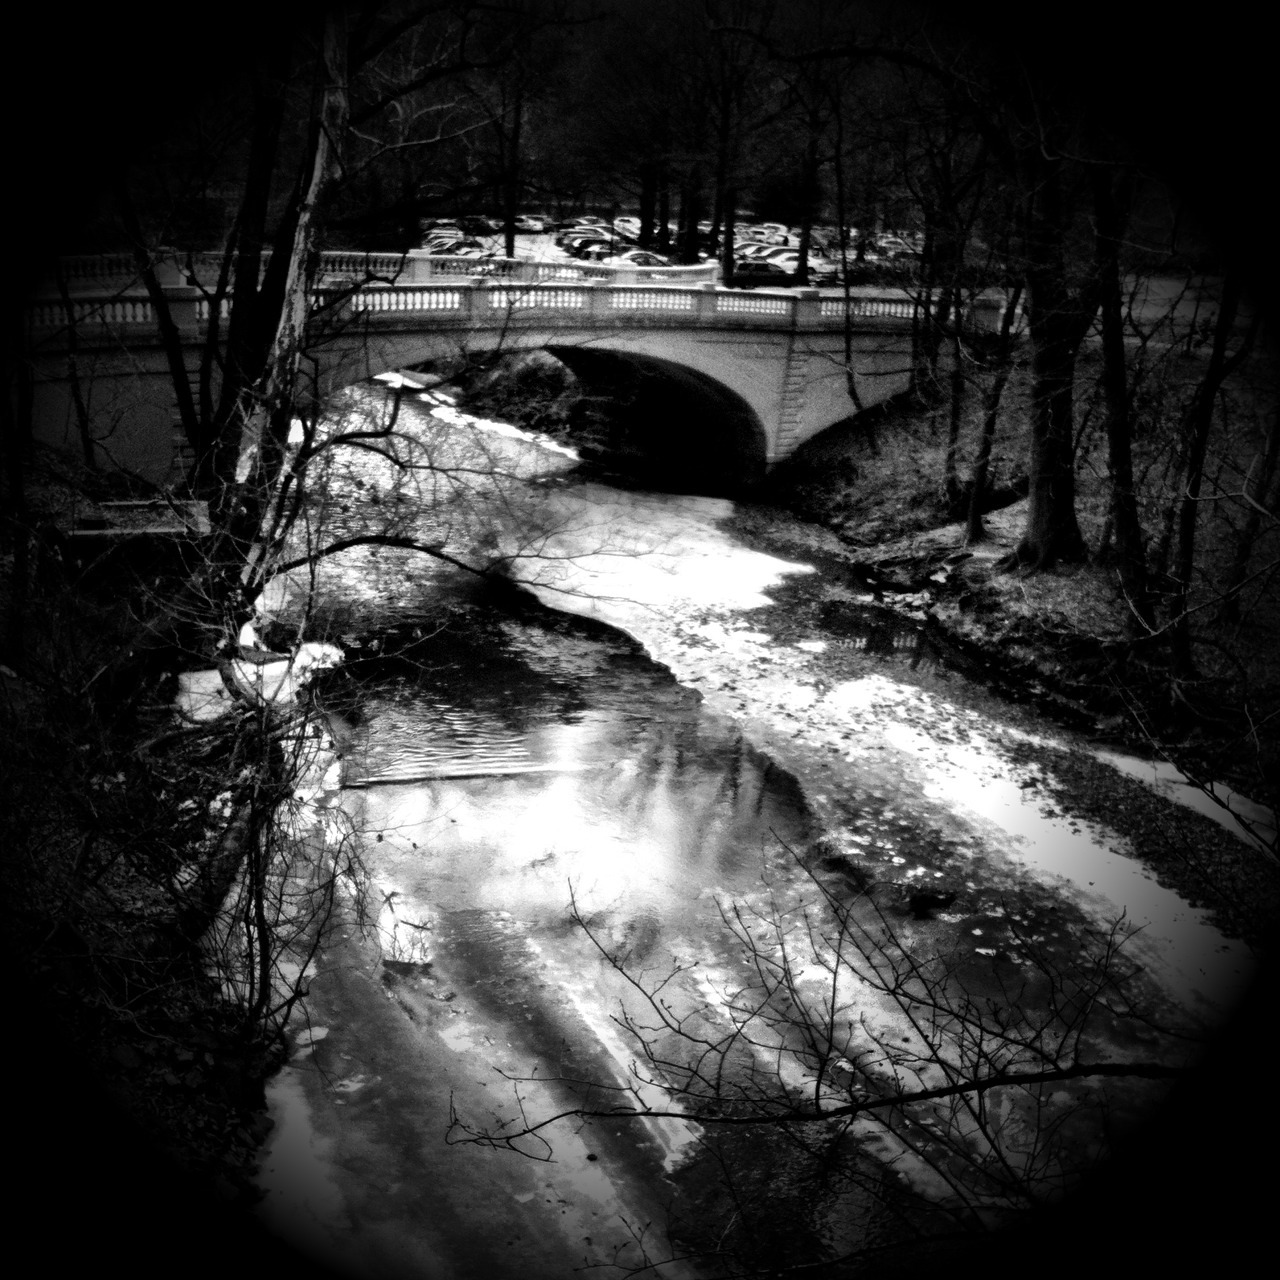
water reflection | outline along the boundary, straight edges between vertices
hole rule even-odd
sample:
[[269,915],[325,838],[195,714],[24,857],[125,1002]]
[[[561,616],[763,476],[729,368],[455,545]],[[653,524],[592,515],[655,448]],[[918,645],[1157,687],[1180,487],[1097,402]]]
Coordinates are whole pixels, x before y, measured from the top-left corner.
[[345,695],[348,712],[359,720],[344,758],[345,783],[364,829],[379,832],[378,871],[408,897],[439,910],[510,910],[524,920],[563,918],[571,883],[586,910],[608,908],[679,924],[704,888],[731,890],[757,884],[765,851],[806,839],[810,820],[796,784],[747,743],[738,728],[703,711],[698,698],[646,659],[630,641],[578,620],[531,611],[514,620],[479,607],[458,612],[444,628],[396,657],[354,662]]

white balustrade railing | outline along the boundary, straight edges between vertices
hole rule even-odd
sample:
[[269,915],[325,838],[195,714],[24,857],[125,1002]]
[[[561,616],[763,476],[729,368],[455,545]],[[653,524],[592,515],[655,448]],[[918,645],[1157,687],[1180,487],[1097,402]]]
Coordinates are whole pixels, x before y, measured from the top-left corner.
[[688,289],[668,288],[657,289],[626,286],[615,286],[610,291],[610,307],[619,311],[653,311],[674,312],[687,315],[696,313],[702,293]]
[[[899,294],[895,296],[877,296],[851,295],[848,300],[847,311],[850,316],[865,318],[885,318],[911,320],[920,304],[914,298]],[[821,299],[820,312],[824,318],[842,320],[846,312],[846,300],[842,297]]]
[[410,313],[459,312],[470,308],[465,299],[470,290],[455,284],[450,286],[399,286],[384,288],[370,288],[359,291],[349,297],[348,306],[353,313]]
[[[315,314],[362,316],[375,323],[418,316],[433,317],[441,323],[483,326],[519,322],[590,324],[636,323],[685,325],[750,324],[816,329],[840,327],[848,317],[875,322],[911,322],[919,304],[902,290],[857,289],[847,298],[808,290],[731,290],[718,287],[703,268],[646,269],[437,256],[418,252],[407,254],[326,253],[321,285],[312,296]],[[27,308],[31,329],[44,331],[97,324],[128,329],[156,328],[155,308],[145,291],[134,287],[111,289],[105,278],[122,266],[124,254],[100,259],[72,259],[64,274],[83,282],[71,299],[70,315],[62,297],[45,296]],[[207,286],[192,282],[217,264],[216,254],[187,260],[165,292],[172,321],[184,334],[207,326],[214,301]],[[229,314],[230,300],[222,296],[219,307],[223,319]]]
[[783,295],[751,291],[733,291],[717,297],[715,311],[721,315],[778,317],[789,314],[796,299],[793,294]]
[[77,298],[71,302],[69,315],[67,305],[60,299],[44,299],[31,303],[27,312],[28,321],[32,329],[54,329],[67,328],[72,322],[78,327],[105,326],[116,327],[146,325],[155,326],[155,311],[151,302],[147,297],[111,295],[93,298]]
[[[422,249],[401,254],[354,251],[327,251],[320,254],[318,273],[322,284],[381,282],[419,283],[440,277],[470,277],[478,275],[531,282],[600,280],[626,283],[667,282],[689,284],[716,280],[719,269],[717,263],[664,267],[616,266],[590,262],[536,262],[492,256],[434,255]],[[60,260],[44,291],[53,295],[59,275],[72,292],[115,284],[122,290],[143,289],[141,275],[133,254],[118,254],[68,256]],[[205,252],[192,254],[163,249],[152,254],[151,261],[162,286],[189,284],[212,290],[227,264],[222,254]],[[272,254],[264,250],[259,269],[264,270]],[[228,270],[228,278],[234,278],[235,259]]]
[[340,275],[350,275],[358,278],[395,280],[404,274],[407,259],[405,255],[390,253],[326,252],[321,255],[321,274]]
[[[208,323],[212,310],[212,303],[210,299],[201,297],[196,300],[195,311],[197,322],[202,323]],[[231,300],[224,296],[220,301],[218,308],[219,317],[224,320],[228,318],[231,310]]]
[[112,281],[136,276],[137,268],[133,255],[129,253],[95,255],[77,255],[64,257],[59,260],[59,275],[72,290],[88,282]]

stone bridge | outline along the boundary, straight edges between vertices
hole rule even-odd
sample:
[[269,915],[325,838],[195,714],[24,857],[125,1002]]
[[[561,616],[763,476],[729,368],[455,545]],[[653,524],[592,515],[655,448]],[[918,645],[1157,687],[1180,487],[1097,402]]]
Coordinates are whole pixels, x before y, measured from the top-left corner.
[[[733,291],[716,286],[714,267],[630,268],[488,259],[326,253],[308,321],[307,364],[319,396],[378,374],[490,351],[546,350],[567,364],[583,382],[631,380],[652,466],[706,490],[730,491],[761,476],[810,438],[856,411],[845,370],[851,370],[858,406],[868,407],[907,387],[921,304],[903,289]],[[174,392],[151,301],[134,276],[130,258],[122,256],[65,260],[59,295],[45,294],[28,308],[37,437],[51,443],[79,449],[78,422],[87,416],[101,460],[161,481],[175,464]],[[163,263],[160,275],[169,309],[183,341],[188,377],[195,378],[208,329],[210,291],[218,259]],[[995,326],[1003,299],[994,297],[975,304],[973,323]]]

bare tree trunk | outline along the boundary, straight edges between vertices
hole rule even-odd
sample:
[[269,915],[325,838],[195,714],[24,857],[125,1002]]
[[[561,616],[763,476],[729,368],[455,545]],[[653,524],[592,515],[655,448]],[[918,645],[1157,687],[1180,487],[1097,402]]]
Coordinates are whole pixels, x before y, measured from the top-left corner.
[[1252,468],[1246,478],[1243,492],[1249,507],[1244,524],[1238,535],[1234,557],[1227,579],[1224,598],[1219,610],[1219,619],[1230,624],[1240,621],[1239,596],[1247,574],[1249,563],[1262,522],[1267,494],[1280,462],[1280,416],[1273,415],[1256,469]]
[[1102,351],[1102,383],[1112,496],[1110,522],[1121,585],[1131,609],[1130,630],[1141,636],[1155,628],[1154,610],[1149,596],[1144,545],[1134,483],[1131,444],[1131,419],[1124,345],[1119,262],[1119,240],[1125,220],[1132,178],[1128,172],[1123,175],[1118,199],[1109,174],[1099,168],[1093,175],[1097,232],[1095,255],[1101,293]]
[[964,507],[957,465],[958,445],[963,419],[965,380],[963,364],[964,356],[959,305],[954,308],[954,323],[951,334],[951,368],[949,372],[949,413],[947,446],[944,462],[944,491],[949,519],[958,517]]
[[67,375],[76,417],[77,432],[81,448],[82,459],[86,468],[91,471],[97,469],[95,445],[88,408],[85,402],[78,367],[78,326],[74,306],[60,265],[57,272],[57,287],[64,306],[67,322]]
[[967,518],[966,543],[977,543],[985,538],[985,530],[982,520],[982,505],[988,481],[990,462],[1003,392],[1012,368],[1012,327],[1020,305],[1023,287],[1020,282],[1012,290],[1002,316],[998,349],[999,364],[993,381],[985,397],[983,426],[972,473],[971,488]]
[[1194,675],[1188,608],[1191,580],[1194,569],[1197,518],[1204,466],[1216,398],[1223,382],[1247,350],[1248,340],[1233,356],[1227,354],[1227,345],[1234,326],[1240,299],[1240,283],[1237,271],[1228,270],[1223,285],[1223,295],[1216,322],[1208,369],[1192,397],[1185,414],[1183,426],[1187,447],[1185,484],[1178,512],[1173,573],[1175,592],[1172,604],[1171,639],[1172,664],[1175,676]]
[[695,171],[688,176],[682,189],[681,212],[681,231],[678,249],[678,260],[681,264],[692,265],[699,261],[700,232],[698,226],[703,211],[703,197],[700,174]]
[[15,306],[11,311],[13,323],[5,355],[6,375],[0,422],[0,457],[8,483],[0,542],[0,548],[7,546],[11,554],[7,615],[1,650],[6,661],[20,665],[25,651],[27,601],[29,593],[31,520],[27,505],[25,475],[31,436],[31,374],[29,364],[20,357],[21,313]]
[[[1024,533],[1013,555],[1018,565],[1037,570],[1048,569],[1059,561],[1079,561],[1087,554],[1076,516],[1073,450],[1073,391],[1076,345],[1060,325],[1041,321],[1039,334],[1033,337],[1029,505]],[[1034,297],[1034,287],[1028,291]]]
[[[278,320],[264,362],[264,375],[253,389],[254,406],[246,405],[246,436],[258,446],[229,529],[246,550],[246,566],[256,571],[267,549],[258,542],[274,489],[281,477],[290,424],[296,399],[309,302],[309,283],[313,218],[322,192],[336,170],[348,113],[346,47],[337,17],[330,13],[322,19],[321,59],[318,68],[318,108],[314,113],[307,160],[299,182],[299,192],[273,254],[269,275],[281,264],[284,269],[280,283]],[[255,584],[252,573],[246,580],[246,587]]]
[[1066,285],[1060,158],[1040,161],[1033,176],[1038,180],[1037,208],[1033,211],[1027,235],[1027,313],[1032,352],[1032,401],[1028,457],[1030,485],[1026,524],[1019,544],[1004,564],[1037,571],[1048,569],[1059,561],[1081,561],[1087,553],[1075,512],[1073,397],[1076,357],[1097,306],[1096,299],[1072,296]]
[[801,282],[807,285],[809,278],[809,256],[811,249],[814,208],[817,199],[820,162],[819,155],[819,139],[821,127],[821,117],[816,110],[809,113],[802,174],[802,201],[797,273]]
[[724,219],[721,254],[722,280],[726,286],[732,286],[735,266],[736,197],[736,191],[729,187],[723,195]]
[[648,249],[654,246],[654,229],[655,213],[658,197],[658,175],[656,162],[648,160],[641,164],[639,173],[640,179],[639,206],[640,231],[638,241],[640,248]]
[[521,185],[521,151],[524,99],[523,66],[518,66],[516,74],[515,101],[513,106],[511,124],[507,142],[507,152],[503,175],[503,207],[504,253],[507,258],[515,258],[516,218],[519,212]]
[[[846,390],[855,412],[862,412],[863,406],[857,387],[853,359],[853,322],[851,318],[851,285],[849,277],[849,214],[846,175],[844,160],[844,119],[840,101],[837,96],[834,114],[836,129],[834,156],[834,175],[841,264],[841,280],[844,304],[843,345],[843,356]],[[877,443],[873,426],[870,435],[872,449],[876,449]]]

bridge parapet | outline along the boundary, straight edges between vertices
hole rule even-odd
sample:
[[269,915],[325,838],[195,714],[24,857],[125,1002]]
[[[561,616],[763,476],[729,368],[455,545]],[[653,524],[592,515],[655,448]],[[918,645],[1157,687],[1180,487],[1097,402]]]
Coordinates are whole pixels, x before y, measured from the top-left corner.
[[[756,326],[807,331],[839,328],[852,320],[862,327],[896,329],[914,324],[925,301],[898,288],[857,287],[840,294],[813,290],[728,290],[714,282],[715,267],[622,268],[593,263],[554,263],[437,255],[417,250],[407,253],[328,252],[322,255],[320,286],[312,296],[315,314],[361,316],[378,323],[399,323],[416,316],[453,326],[557,322],[681,326]],[[73,324],[86,340],[124,332],[139,336],[157,327],[156,308],[141,283],[132,256],[117,254],[62,259],[60,290],[37,298],[28,308],[28,326],[45,343]],[[156,261],[171,316],[179,331],[193,338],[208,325],[215,302],[211,290],[225,264],[219,254],[165,254]],[[1005,303],[1004,291],[991,290],[965,304],[970,327],[996,329]],[[225,296],[219,305],[224,319],[230,306]]]
[[[474,277],[466,281],[372,287],[348,296],[328,294],[329,304],[369,318],[431,316],[447,323],[490,325],[529,322],[541,325],[561,321],[574,324],[663,323],[681,327],[758,325],[771,328],[830,329],[844,325],[843,299],[824,300],[817,290],[741,291],[722,289],[709,282],[692,287],[666,284],[611,284],[604,281],[523,283]],[[867,317],[880,321],[911,320],[913,303],[899,292],[877,300],[884,305],[867,310]],[[827,301],[837,302],[838,308],[826,307]]]
[[[361,287],[340,283],[316,290],[312,299],[314,315],[363,317],[374,323],[399,323],[418,317],[447,325],[488,327],[523,323],[622,324],[721,327],[761,326],[775,329],[826,330],[843,327],[847,315],[874,328],[897,329],[911,325],[919,302],[901,290],[859,291],[846,298],[825,296],[814,290],[730,290],[709,281],[690,283],[540,280],[474,275],[433,277],[418,283],[371,281]],[[81,291],[71,298],[40,298],[27,309],[30,328],[48,337],[74,323],[83,339],[117,330],[140,336],[158,325],[153,301],[144,293],[99,288]],[[212,302],[206,291],[194,285],[174,285],[164,290],[171,316],[179,331],[194,338],[209,322]],[[230,304],[224,297],[220,307],[224,318]]]

